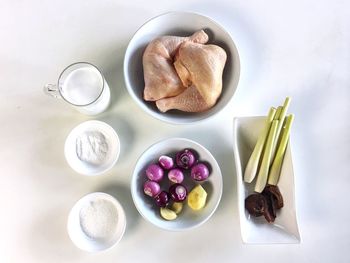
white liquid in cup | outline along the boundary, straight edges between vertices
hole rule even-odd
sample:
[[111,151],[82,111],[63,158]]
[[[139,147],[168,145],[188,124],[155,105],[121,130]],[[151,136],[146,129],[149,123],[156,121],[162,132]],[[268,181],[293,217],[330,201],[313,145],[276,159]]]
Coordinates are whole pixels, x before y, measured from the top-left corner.
[[109,106],[110,100],[110,92],[109,87],[107,83],[99,71],[95,68],[91,66],[87,66],[76,69],[69,73],[61,87],[61,93],[64,98],[69,102],[75,105],[77,109],[81,112],[85,114],[91,115],[95,115],[102,112]]

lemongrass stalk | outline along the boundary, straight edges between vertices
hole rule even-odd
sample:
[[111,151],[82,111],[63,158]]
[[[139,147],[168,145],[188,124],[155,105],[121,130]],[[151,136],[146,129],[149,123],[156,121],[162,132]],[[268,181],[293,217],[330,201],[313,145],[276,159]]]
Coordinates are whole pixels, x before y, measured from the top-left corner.
[[283,162],[286,149],[289,139],[290,132],[292,124],[294,119],[294,115],[292,114],[286,117],[286,122],[282,132],[281,139],[280,143],[277,150],[276,155],[273,161],[273,163],[271,167],[268,179],[268,184],[273,185],[277,185],[280,175],[280,173]]
[[254,190],[259,193],[261,193],[265,187],[268,177],[271,156],[272,150],[273,142],[275,138],[277,129],[279,122],[278,120],[273,120],[266,143],[264,152],[263,157],[259,171],[257,178],[256,184]]
[[279,120],[281,112],[283,107],[282,106],[278,106],[276,112],[275,117],[274,115],[274,120]]
[[256,175],[260,158],[264,145],[270,129],[271,124],[274,118],[276,112],[275,108],[271,107],[269,111],[268,115],[266,119],[264,128],[260,135],[248,162],[245,170],[244,177],[244,181],[248,183],[252,182]]
[[290,97],[286,97],[281,111],[279,117],[279,124],[277,128],[276,135],[275,139],[273,143],[272,153],[272,157],[270,161],[269,165],[271,165],[274,155],[275,156],[277,148],[278,140],[279,142],[280,135],[284,121],[286,115],[291,99]]

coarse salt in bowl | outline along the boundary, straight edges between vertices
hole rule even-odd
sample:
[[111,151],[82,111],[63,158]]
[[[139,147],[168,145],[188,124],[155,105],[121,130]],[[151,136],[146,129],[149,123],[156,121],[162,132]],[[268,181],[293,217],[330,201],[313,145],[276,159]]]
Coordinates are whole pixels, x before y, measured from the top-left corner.
[[[238,51],[232,38],[228,32],[219,24],[207,16],[189,12],[170,12],[152,18],[139,28],[130,41],[127,48],[124,59],[124,77],[126,86],[129,93],[138,105],[146,112],[157,119],[174,124],[187,124],[206,119],[220,112],[231,100],[237,88],[240,74],[240,61]],[[191,113],[173,110],[163,113],[158,110],[154,102],[146,101],[143,98],[144,83],[142,58],[144,50],[151,41],[156,38],[165,35],[184,36],[188,36],[201,29],[203,29],[209,36],[208,44],[215,44],[223,48],[227,54],[227,59],[223,74],[223,83],[222,92],[216,104],[210,109],[206,111],[198,113]]]
[[[82,123],[77,126],[71,131],[66,140],[64,150],[65,158],[72,169],[81,174],[90,176],[103,174],[112,168],[118,159],[120,151],[120,141],[118,136],[114,129],[111,126],[104,122],[95,120],[91,120]],[[92,154],[91,150],[94,150],[100,155]],[[95,137],[95,141],[91,141],[91,137]]]
[[[136,207],[139,212],[147,221],[160,228],[171,231],[182,231],[192,229],[205,223],[214,213],[219,204],[222,194],[223,185],[221,171],[217,162],[211,153],[203,146],[198,143],[188,139],[182,138],[170,138],[154,144],[147,149],[139,158],[135,166],[131,183],[131,191],[133,200]],[[154,200],[143,192],[143,185],[147,180],[145,172],[146,168],[152,163],[157,163],[160,156],[165,155],[172,156],[175,160],[175,154],[185,149],[191,149],[199,159],[199,161],[204,162],[209,164],[211,173],[206,181],[200,182],[196,182],[188,178],[184,184],[188,191],[190,192],[196,184],[201,184],[207,193],[207,198],[206,205],[201,210],[197,211],[192,210],[188,205],[186,198],[182,211],[175,220],[168,221],[161,217],[160,210],[156,205]],[[166,171],[161,184],[164,184],[168,176]],[[168,191],[168,189],[161,185],[162,190]]]
[[112,247],[120,241],[125,231],[126,225],[126,220],[125,213],[122,206],[115,198],[108,194],[99,192],[91,193],[81,198],[73,207],[70,212],[68,217],[67,228],[69,236],[73,243],[79,248],[86,251],[93,252],[103,251]]

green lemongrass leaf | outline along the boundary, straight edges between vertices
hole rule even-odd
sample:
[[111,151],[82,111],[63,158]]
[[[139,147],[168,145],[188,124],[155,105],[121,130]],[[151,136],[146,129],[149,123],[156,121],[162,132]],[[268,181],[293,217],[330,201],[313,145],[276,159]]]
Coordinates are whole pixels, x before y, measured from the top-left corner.
[[279,180],[281,169],[286,149],[289,139],[290,132],[292,124],[294,119],[294,115],[292,114],[288,116],[287,115],[285,125],[282,131],[281,140],[278,147],[275,158],[274,157],[273,163],[271,167],[268,179],[268,184],[273,185],[277,185],[277,184]]
[[273,120],[269,133],[266,144],[260,169],[258,174],[256,183],[255,188],[254,190],[259,193],[261,193],[265,187],[268,177],[270,162],[272,152],[273,142],[275,140],[277,129],[279,124],[279,120]]
[[273,143],[272,153],[272,157],[270,162],[269,165],[271,165],[274,156],[275,156],[280,135],[283,125],[288,108],[290,103],[291,99],[290,97],[286,97],[281,111],[279,117],[279,123],[277,128],[276,135],[275,139]]
[[274,120],[279,120],[280,119],[280,115],[283,107],[282,106],[278,106],[276,112],[275,117],[274,115]]
[[256,175],[258,167],[261,154],[264,147],[265,142],[269,132],[271,124],[274,118],[276,112],[275,108],[271,107],[269,111],[268,115],[266,119],[264,128],[260,135],[248,162],[245,170],[244,177],[244,181],[248,183],[252,182]]

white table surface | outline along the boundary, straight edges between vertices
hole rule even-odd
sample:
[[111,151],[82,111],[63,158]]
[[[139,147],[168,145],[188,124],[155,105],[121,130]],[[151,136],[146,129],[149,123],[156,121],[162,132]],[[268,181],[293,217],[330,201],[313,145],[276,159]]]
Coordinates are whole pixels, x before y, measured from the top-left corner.
[[[349,262],[347,251],[350,246],[350,213],[349,206],[350,170],[350,106],[350,2],[345,0],[243,1],[220,0],[212,1],[181,0],[177,1],[103,1],[81,0],[74,1],[4,0],[0,2],[0,104],[1,122],[0,151],[1,169],[0,198],[0,262],[243,262]],[[176,126],[163,123],[149,116],[141,110],[126,92],[122,72],[122,60],[128,42],[136,29],[151,17],[172,10],[196,11],[210,16],[225,26],[236,42],[241,56],[242,74],[239,87],[232,101],[221,114],[210,120],[188,126]],[[290,111],[295,113],[296,121],[292,131],[298,219],[303,242],[299,245],[242,245],[237,208],[236,179],[232,148],[232,120],[234,116],[264,115],[271,105],[281,103],[287,94],[293,98]],[[137,157],[151,144],[161,139],[174,136],[183,136],[203,143],[216,157],[223,171],[224,191],[218,210],[206,224],[189,232],[171,233],[159,229],[144,220],[134,207],[129,189],[131,176]],[[68,167],[63,155],[63,145],[68,132],[78,124],[91,118],[76,112],[64,103],[45,96],[42,91],[44,83],[55,82],[60,71],[67,65],[76,61],[90,61],[102,69],[113,92],[113,105],[109,110],[96,118],[112,125],[119,133],[122,144],[121,156],[116,166],[104,176],[92,178],[81,176]],[[66,232],[66,221],[69,210],[80,197],[94,191],[103,191],[114,194],[122,203],[126,211],[128,224],[124,238],[114,249],[103,253],[91,254],[81,251],[72,244]]]

